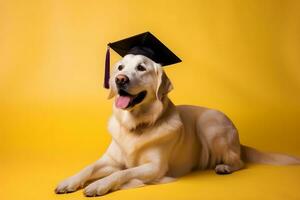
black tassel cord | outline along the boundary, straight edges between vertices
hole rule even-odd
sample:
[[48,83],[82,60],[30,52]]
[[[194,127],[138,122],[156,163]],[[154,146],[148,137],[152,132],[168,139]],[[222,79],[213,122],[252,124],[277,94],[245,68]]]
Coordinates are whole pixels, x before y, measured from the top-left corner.
[[105,62],[105,66],[104,81],[104,88],[109,89],[109,85],[110,73],[110,47],[108,46],[107,48]]

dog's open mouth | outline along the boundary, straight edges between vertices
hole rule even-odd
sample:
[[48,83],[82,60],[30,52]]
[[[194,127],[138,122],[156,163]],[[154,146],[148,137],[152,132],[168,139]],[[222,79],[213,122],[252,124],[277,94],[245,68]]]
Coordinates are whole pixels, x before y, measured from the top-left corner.
[[118,91],[119,95],[116,99],[115,104],[117,108],[124,109],[135,106],[137,104],[143,101],[143,100],[146,96],[147,92],[145,91],[143,91],[139,93],[136,95],[132,95],[125,91],[121,89]]

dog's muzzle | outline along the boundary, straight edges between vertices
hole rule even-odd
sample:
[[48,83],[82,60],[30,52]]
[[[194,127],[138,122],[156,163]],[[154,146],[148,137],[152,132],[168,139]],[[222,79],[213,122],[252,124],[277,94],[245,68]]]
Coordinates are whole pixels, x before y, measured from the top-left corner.
[[121,88],[125,88],[129,83],[130,81],[129,79],[126,75],[120,74],[116,76],[115,81],[116,84],[119,89]]

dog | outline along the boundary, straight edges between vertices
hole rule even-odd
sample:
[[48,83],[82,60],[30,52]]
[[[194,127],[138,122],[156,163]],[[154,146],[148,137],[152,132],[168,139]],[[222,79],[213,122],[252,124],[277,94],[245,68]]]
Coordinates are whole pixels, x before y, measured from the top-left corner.
[[84,187],[84,196],[100,196],[112,191],[143,186],[147,184],[156,184],[170,182],[194,170],[201,169],[214,169],[217,174],[229,174],[243,168],[245,162],[252,162],[279,165],[300,164],[299,158],[281,154],[264,153],[240,144],[237,129],[229,118],[221,112],[216,110],[202,107],[186,105],[175,106],[168,97],[168,93],[173,89],[172,84],[161,66],[145,56],[128,54],[116,64],[110,79],[110,86],[109,99],[116,98],[113,107],[113,114],[109,121],[108,128],[112,137],[112,141],[103,156],[98,160],[73,176],[60,183],[54,191],[59,194],[73,192]]

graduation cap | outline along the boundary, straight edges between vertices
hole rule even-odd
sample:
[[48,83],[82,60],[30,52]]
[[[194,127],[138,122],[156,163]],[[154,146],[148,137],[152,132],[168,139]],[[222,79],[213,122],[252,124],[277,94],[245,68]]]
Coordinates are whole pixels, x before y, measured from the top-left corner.
[[171,51],[161,42],[153,35],[149,31],[144,33],[140,34],[118,41],[108,44],[107,52],[106,53],[105,68],[104,87],[108,89],[109,87],[110,65],[110,47],[122,57],[129,54],[146,56],[155,62],[165,66],[181,62],[181,59],[179,58]]

